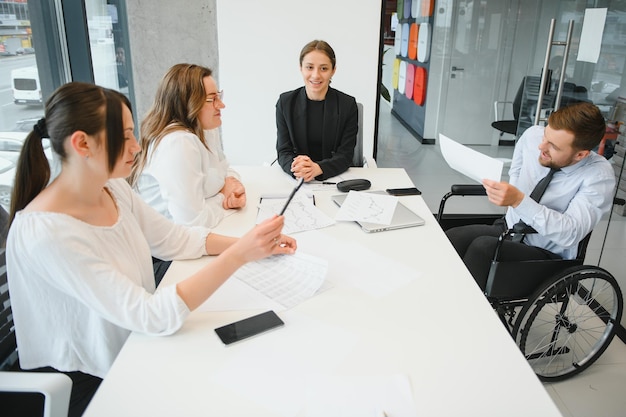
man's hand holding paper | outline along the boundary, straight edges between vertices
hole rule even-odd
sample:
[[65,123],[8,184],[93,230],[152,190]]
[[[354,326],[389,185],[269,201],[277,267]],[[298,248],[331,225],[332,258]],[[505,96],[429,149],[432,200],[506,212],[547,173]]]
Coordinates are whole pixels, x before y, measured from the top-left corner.
[[521,202],[524,197],[524,194],[514,186],[506,182],[500,182],[487,179],[483,179],[482,183],[486,190],[489,201],[494,204],[500,206],[508,206],[517,207]]

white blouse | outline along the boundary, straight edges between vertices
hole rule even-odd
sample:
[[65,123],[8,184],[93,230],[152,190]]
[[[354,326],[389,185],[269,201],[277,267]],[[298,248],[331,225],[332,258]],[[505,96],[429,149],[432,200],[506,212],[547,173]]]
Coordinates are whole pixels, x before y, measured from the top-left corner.
[[226,176],[232,176],[239,179],[239,175],[233,170],[229,168],[229,164],[223,152],[219,128],[204,131],[206,141],[209,149],[205,148],[194,133],[183,130],[178,130],[164,136],[156,148],[150,148],[148,159],[137,184],[137,190],[146,202],[166,217],[179,224],[214,227],[227,215],[235,211],[224,209],[222,205],[224,197],[220,192],[224,185]]
[[28,369],[49,366],[61,371],[79,371],[103,378],[132,330],[154,335],[167,335],[178,331],[190,311],[177,293],[175,285],[160,287],[156,292],[151,255],[164,259],[178,259],[197,258],[206,254],[205,240],[210,230],[202,227],[189,228],[172,223],[143,202],[123,179],[113,179],[106,184],[117,203],[119,220],[113,225],[104,227],[91,225],[65,214],[49,212],[18,212],[10,229],[7,244],[7,274],[20,361],[23,368]]

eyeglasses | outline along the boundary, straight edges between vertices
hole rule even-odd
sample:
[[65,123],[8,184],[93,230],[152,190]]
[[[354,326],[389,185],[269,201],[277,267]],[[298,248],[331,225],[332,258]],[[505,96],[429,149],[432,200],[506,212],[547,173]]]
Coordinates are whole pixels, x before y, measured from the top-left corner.
[[206,100],[205,101],[209,103],[213,103],[214,106],[216,106],[218,100],[223,103],[224,92],[223,90],[219,90],[213,97],[206,98]]

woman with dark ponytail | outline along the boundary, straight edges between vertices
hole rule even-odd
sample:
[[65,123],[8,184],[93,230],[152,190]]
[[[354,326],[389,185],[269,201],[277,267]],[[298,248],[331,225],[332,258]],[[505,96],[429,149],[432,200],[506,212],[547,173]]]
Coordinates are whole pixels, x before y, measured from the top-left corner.
[[[130,173],[139,146],[136,141],[130,103],[122,94],[90,84],[75,82],[60,86],[46,102],[45,114],[26,139],[18,164],[11,207],[9,233],[7,243],[7,273],[21,369],[55,371],[67,373],[73,381],[69,416],[81,416],[131,331],[155,335],[169,335],[179,329],[190,312],[207,299],[234,271],[247,262],[275,254],[295,253],[296,240],[281,234],[284,218],[278,215],[258,225],[240,239],[213,234],[208,228],[176,225],[155,211],[133,192],[125,179]],[[195,274],[173,285],[155,287],[151,255],[166,259],[197,258],[206,254],[220,255]],[[62,166],[59,175],[50,182],[50,169],[40,141],[47,136]]]

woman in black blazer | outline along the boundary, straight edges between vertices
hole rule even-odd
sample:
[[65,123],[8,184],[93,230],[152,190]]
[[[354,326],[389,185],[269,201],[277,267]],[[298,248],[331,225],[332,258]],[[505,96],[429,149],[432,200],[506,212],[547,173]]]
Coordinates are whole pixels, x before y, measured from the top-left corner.
[[305,85],[295,90],[281,94],[276,105],[277,143],[278,162],[285,172],[297,178],[303,177],[306,182],[313,180],[323,180],[340,174],[348,169],[352,163],[358,128],[358,114],[356,102],[353,97],[330,87],[330,81],[335,72],[335,53],[326,41],[315,40],[305,45],[300,54],[300,67]]

